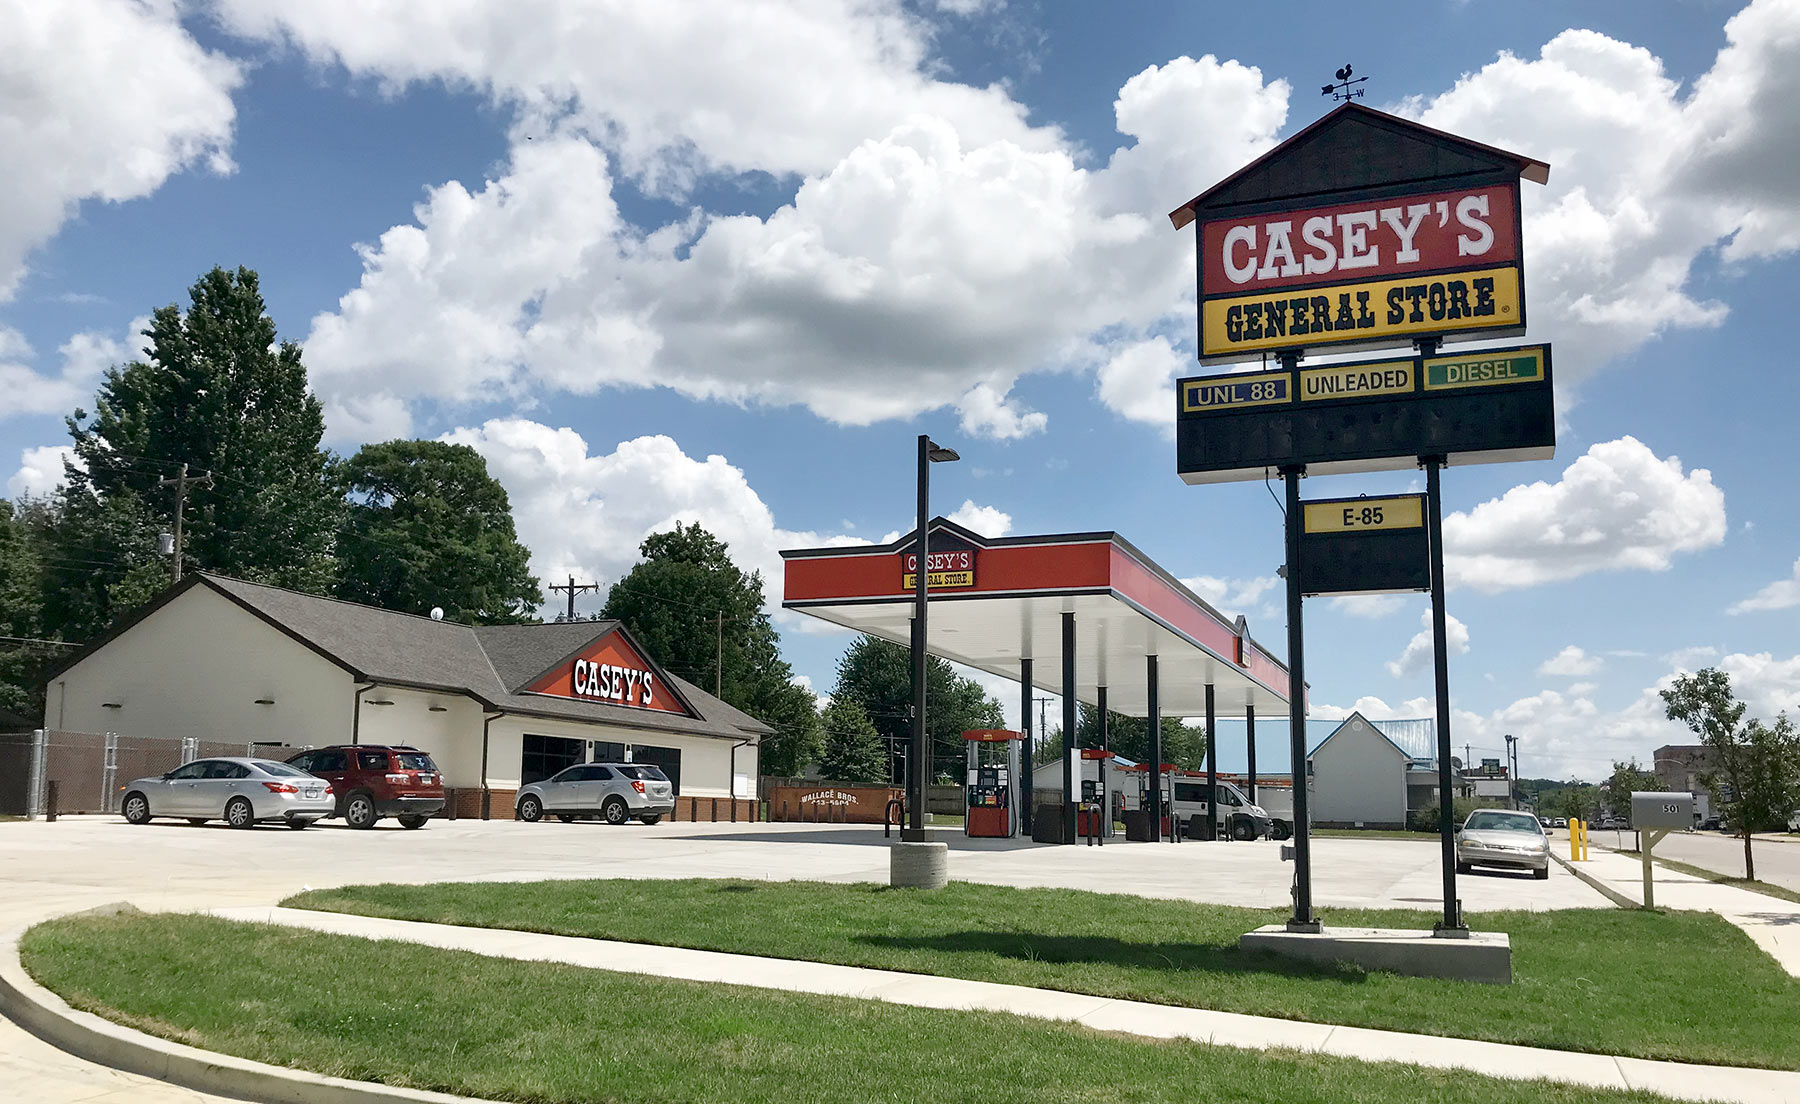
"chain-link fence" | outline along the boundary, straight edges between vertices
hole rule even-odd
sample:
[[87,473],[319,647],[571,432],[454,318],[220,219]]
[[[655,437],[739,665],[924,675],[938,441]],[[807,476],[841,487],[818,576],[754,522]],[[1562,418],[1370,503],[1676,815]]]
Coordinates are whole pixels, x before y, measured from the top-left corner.
[[27,733],[0,734],[0,815],[39,817],[45,814],[50,783],[56,783],[58,814],[116,813],[122,787],[133,779],[159,775],[195,759],[219,756],[270,755],[270,750],[261,744],[206,741],[191,737],[175,738],[41,730]]

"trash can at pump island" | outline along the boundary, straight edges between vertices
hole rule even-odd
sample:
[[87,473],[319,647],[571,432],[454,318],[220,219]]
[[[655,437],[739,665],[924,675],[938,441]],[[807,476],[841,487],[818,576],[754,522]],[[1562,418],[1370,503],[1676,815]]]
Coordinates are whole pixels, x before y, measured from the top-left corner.
[[1018,830],[1019,765],[1022,733],[1003,729],[966,730],[962,735],[967,747],[965,836],[1010,839]]

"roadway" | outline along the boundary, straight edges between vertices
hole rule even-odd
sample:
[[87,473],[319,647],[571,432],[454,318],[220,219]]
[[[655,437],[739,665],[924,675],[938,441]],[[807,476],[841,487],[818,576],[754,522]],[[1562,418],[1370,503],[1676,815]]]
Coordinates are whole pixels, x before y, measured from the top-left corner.
[[[1732,877],[1742,878],[1745,874],[1743,844],[1741,837],[1714,832],[1672,832],[1654,847],[1655,857],[1681,861]],[[1760,835],[1753,838],[1753,852],[1756,875],[1759,880],[1800,892],[1800,836]],[[1591,844],[1620,850],[1636,850],[1637,844],[1634,832],[1591,831]],[[1561,845],[1565,854],[1568,845],[1564,839]]]

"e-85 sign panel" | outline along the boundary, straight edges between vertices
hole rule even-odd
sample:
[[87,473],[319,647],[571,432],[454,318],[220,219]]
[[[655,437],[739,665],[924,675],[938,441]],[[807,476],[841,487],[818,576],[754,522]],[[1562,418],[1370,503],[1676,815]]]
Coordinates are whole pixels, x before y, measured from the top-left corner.
[[1180,380],[1177,390],[1177,461],[1183,480],[1194,484],[1259,479],[1286,465],[1304,465],[1311,475],[1409,469],[1423,456],[1443,456],[1450,465],[1550,458],[1554,453],[1555,433],[1550,346],[1532,345],[1457,355],[1264,370]]
[[1387,593],[1426,590],[1430,584],[1428,529],[1425,524],[1425,496],[1407,495],[1305,501],[1302,506],[1298,575],[1303,596]]

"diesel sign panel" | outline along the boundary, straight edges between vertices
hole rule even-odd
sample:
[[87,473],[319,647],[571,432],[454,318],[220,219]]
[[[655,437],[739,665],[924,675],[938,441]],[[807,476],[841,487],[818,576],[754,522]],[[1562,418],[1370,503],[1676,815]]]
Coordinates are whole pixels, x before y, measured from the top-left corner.
[[1215,363],[1275,349],[1327,346],[1368,347],[1395,344],[1417,334],[1498,336],[1525,331],[1518,188],[1515,181],[1456,190],[1205,221],[1200,228],[1201,361]]

